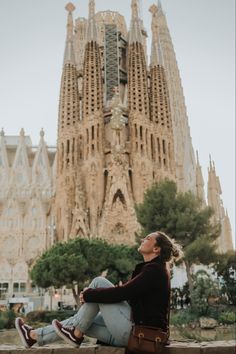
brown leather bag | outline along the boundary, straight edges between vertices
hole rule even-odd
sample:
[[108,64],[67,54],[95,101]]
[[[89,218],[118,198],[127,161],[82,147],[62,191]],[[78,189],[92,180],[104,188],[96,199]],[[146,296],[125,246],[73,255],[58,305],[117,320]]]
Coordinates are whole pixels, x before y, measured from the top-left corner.
[[132,329],[129,337],[128,346],[128,350],[135,353],[152,354],[158,354],[162,353],[163,347],[168,341],[169,334],[161,329],[156,327],[144,326],[138,325],[134,325]]

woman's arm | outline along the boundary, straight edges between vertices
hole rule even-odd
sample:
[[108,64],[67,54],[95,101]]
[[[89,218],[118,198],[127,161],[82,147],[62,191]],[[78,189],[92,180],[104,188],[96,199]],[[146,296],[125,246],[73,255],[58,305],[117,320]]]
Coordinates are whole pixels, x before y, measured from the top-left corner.
[[95,289],[89,288],[83,293],[83,298],[85,302],[108,303],[114,303],[138,297],[150,291],[153,287],[157,287],[157,285],[160,280],[161,272],[160,267],[155,264],[150,264],[145,266],[142,272],[132,279],[123,285],[109,288],[99,288]]

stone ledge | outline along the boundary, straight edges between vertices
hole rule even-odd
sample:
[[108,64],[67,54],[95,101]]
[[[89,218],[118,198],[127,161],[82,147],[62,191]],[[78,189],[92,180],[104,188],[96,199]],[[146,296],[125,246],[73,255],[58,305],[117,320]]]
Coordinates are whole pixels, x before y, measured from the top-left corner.
[[[26,354],[74,354],[78,353],[83,354],[124,354],[125,350],[123,348],[119,348],[100,346],[95,345],[93,346],[85,346],[77,349],[70,347],[66,346],[55,346],[36,347],[29,349],[24,349],[23,347],[4,345],[0,345],[0,354],[19,354],[17,353]],[[235,340],[227,341],[203,342],[199,343],[187,342],[177,342],[173,341],[169,346],[165,347],[164,354],[235,354]]]

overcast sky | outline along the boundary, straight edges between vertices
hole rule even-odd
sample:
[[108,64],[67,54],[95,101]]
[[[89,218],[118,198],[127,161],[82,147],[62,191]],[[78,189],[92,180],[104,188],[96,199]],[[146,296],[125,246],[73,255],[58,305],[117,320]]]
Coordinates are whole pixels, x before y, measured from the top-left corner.
[[[162,0],[162,5],[166,14],[179,66],[186,102],[194,149],[198,151],[206,182],[209,153],[215,162],[217,174],[220,178],[222,188],[224,205],[228,210],[234,230],[235,200],[235,109],[234,101],[235,93],[235,0]],[[56,145],[58,105],[59,91],[65,39],[66,21],[65,0],[0,0],[0,128],[3,127],[6,135],[18,135],[22,126],[31,138],[34,145],[38,144],[40,128],[44,127],[46,140],[49,145]],[[131,0],[96,0],[97,10],[117,10],[126,17],[128,27],[130,19],[130,6]],[[148,9],[154,0],[143,0],[142,12],[146,28],[150,34],[150,25],[151,17]],[[88,0],[77,0],[73,2],[76,7],[74,17],[87,16],[87,10]]]

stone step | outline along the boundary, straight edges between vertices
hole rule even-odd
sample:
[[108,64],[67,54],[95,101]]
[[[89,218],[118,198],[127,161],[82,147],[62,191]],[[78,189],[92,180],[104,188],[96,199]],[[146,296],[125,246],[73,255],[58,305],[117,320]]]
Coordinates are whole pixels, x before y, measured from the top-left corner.
[[[78,353],[83,354],[124,354],[125,350],[122,348],[108,347],[95,345],[93,346],[85,346],[78,349],[66,346],[55,346],[57,345],[41,347],[42,348],[36,347],[29,349],[24,349],[23,347],[15,346],[4,345],[0,345],[0,354],[74,354]],[[177,342],[173,341],[169,346],[165,347],[163,354],[235,354],[235,346],[236,342],[232,340],[230,341],[226,341],[204,342],[199,343],[189,342]]]

